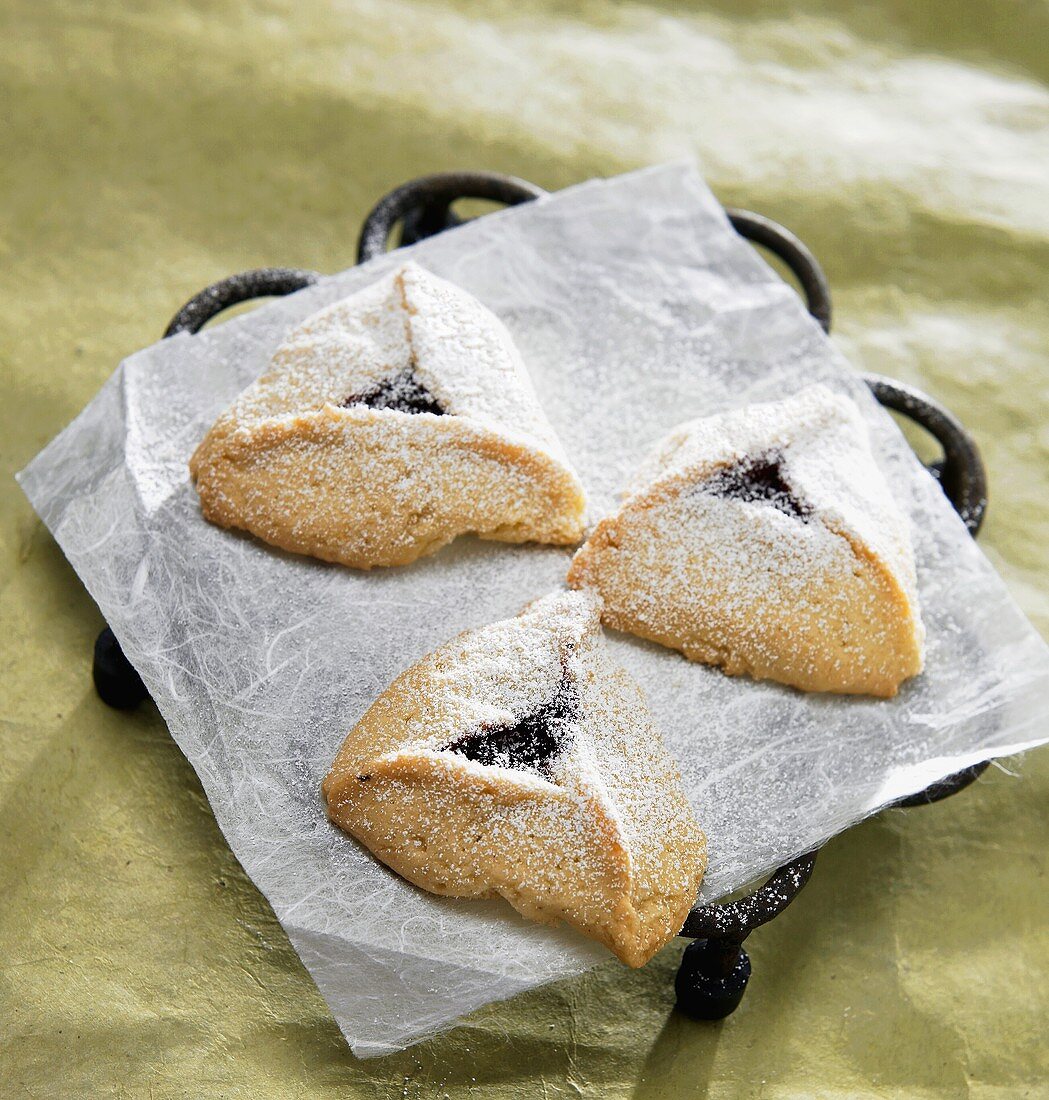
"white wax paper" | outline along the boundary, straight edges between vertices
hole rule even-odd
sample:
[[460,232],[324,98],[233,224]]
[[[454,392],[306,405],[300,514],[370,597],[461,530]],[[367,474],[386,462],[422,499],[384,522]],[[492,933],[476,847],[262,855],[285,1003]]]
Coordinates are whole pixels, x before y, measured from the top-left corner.
[[1048,652],[898,431],[805,312],[798,298],[736,234],[692,167],[672,165],[587,184],[478,221],[207,330],[161,342],[127,359],[84,412],[21,475],[23,487],[105,615],[200,778],[232,849],[273,906],[357,1055],[374,1055],[418,1041],[478,1005],[587,969],[608,955],[576,933],[525,922],[500,902],[462,902],[429,896],[402,882],[326,821],[319,784],[346,732],[398,672],[459,631],[507,616],[563,582],[569,551],[464,539],[410,567],[364,573],[293,556],[204,522],[187,471],[188,457],[215,417],[261,372],[287,331],[310,313],[378,278],[405,255],[470,291],[502,318],[518,343],[548,414],[589,491],[592,520],[609,511],[648,448],[680,421],[753,401],[782,397],[818,380],[855,398],[869,420],[880,465],[912,523],[928,646],[926,672],[891,701],[811,695],[725,676],[651,644],[609,634],[611,649],[643,685],[709,838],[711,863],[701,897],[712,901],[823,841],[886,803],[980,759],[1017,751],[1047,739],[1040,703],[1049,695]]

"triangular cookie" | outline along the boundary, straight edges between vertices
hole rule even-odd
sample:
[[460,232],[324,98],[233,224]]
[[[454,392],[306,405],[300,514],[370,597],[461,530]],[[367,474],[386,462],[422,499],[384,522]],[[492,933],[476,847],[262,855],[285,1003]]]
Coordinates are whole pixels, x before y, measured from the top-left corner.
[[772,679],[806,690],[893,696],[902,681],[922,671],[924,630],[919,616],[915,570],[908,526],[873,459],[865,424],[853,403],[815,385],[790,398],[684,424],[666,439],[642,472],[639,485],[616,515],[601,521],[574,559],[568,577],[571,586],[596,589],[604,598],[604,623],[680,650],[692,660],[721,666],[728,673]]
[[245,529],[278,547],[357,567],[406,564],[467,532],[502,541],[570,544],[582,537],[583,490],[545,416],[509,334],[498,319],[467,293],[410,263],[370,287],[307,318],[276,351],[270,371],[248,388],[212,427],[190,462],[205,517],[219,525]]
[[626,963],[639,967],[680,929],[695,898],[705,863],[705,842],[683,792],[678,771],[651,723],[640,687],[605,654],[599,621],[599,602],[590,594],[563,592],[536,601],[515,618],[466,632],[432,653],[395,680],[350,733],[322,787],[331,819],[407,880],[435,893],[460,897],[504,897],[523,915],[542,921],[563,920],[608,946]]

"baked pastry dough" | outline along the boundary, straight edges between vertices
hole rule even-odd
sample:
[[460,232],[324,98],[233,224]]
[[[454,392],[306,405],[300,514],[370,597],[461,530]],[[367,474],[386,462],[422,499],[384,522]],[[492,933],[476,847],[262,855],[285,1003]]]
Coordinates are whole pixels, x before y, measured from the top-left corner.
[[498,319],[467,293],[410,262],[370,287],[307,318],[275,353],[270,371],[251,385],[213,425],[189,464],[206,518],[220,525],[244,529],[281,548],[361,568],[408,563],[468,531],[500,541],[572,544],[582,538],[583,490],[545,416],[508,332]]
[[722,666],[726,673],[773,679],[809,691],[895,695],[901,682],[922,670],[924,632],[919,613],[915,569],[908,527],[872,457],[866,426],[853,403],[821,386],[814,386],[783,402],[757,405],[679,426],[657,449],[619,513],[601,521],[571,563],[569,585],[596,589],[604,599],[604,623],[680,650],[691,660]]
[[331,819],[407,880],[434,893],[459,897],[503,897],[525,916],[550,923],[561,919],[609,947],[623,962],[639,967],[679,931],[695,898],[705,864],[705,841],[685,797],[677,769],[650,720],[641,690],[605,653],[599,622],[599,601],[590,594],[564,592],[548,596],[527,607],[518,617],[466,632],[405,671],[372,706],[348,736],[322,786]]

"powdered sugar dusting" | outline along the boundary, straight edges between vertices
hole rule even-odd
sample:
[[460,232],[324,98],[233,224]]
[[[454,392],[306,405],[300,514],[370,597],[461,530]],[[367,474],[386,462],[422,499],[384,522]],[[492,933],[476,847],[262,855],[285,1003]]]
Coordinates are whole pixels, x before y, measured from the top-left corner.
[[504,436],[528,443],[564,463],[564,451],[541,408],[522,359],[504,325],[471,295],[410,262],[354,294],[308,316],[287,337],[274,354],[272,368],[240,395],[223,418],[244,426],[254,421],[343,406],[348,396],[366,391],[395,376],[416,376],[449,415],[468,418]]
[[917,587],[913,551],[906,521],[871,453],[867,427],[854,402],[820,384],[806,388],[788,400],[748,405],[718,416],[693,420],[680,425],[656,448],[653,456],[632,481],[636,491],[640,480],[654,476],[660,482],[677,477],[699,479],[726,463],[741,462],[774,448],[783,449],[788,479],[814,515],[828,529],[853,536],[881,558],[897,573],[910,598],[917,604]]
[[446,280],[437,278],[416,264],[408,263],[398,273],[408,314],[408,329],[418,374],[450,413],[471,418],[501,433],[520,434],[561,463],[567,463],[562,446],[544,413],[529,375],[515,345],[504,325],[472,296]]
[[[594,931],[593,916],[581,925],[600,937],[621,899],[642,919],[640,932],[621,915],[611,941],[636,963],[677,931],[693,901],[703,867],[704,841],[682,790],[680,776],[651,721],[640,689],[606,654],[599,618],[601,602],[589,593],[558,592],[534,602],[517,617],[474,629],[447,643],[399,678],[347,738],[324,788],[333,817],[414,882],[443,893],[470,897],[494,887],[527,915],[559,915],[560,898],[574,894],[579,905],[597,910],[600,931]],[[471,778],[501,785],[502,795],[468,817],[469,837],[456,833],[448,844],[446,831],[472,797]],[[388,778],[387,768],[407,767],[414,775],[420,757],[431,761],[450,782]],[[608,864],[618,849],[623,860],[619,882],[608,897]],[[487,753],[485,737],[512,729],[518,741],[497,742]],[[525,864],[505,878],[504,857],[509,850]],[[572,878],[558,882],[557,867],[571,862]],[[512,790],[535,795],[530,798],[507,797]],[[362,795],[368,808],[356,809]]]
[[[599,798],[610,815],[625,814],[624,824],[636,844],[651,846],[682,826],[683,803],[679,795],[679,779],[651,722],[643,695],[628,678],[616,675],[600,630],[600,598],[585,592],[557,592],[536,601],[516,617],[477,628],[442,646],[435,657],[439,673],[427,681],[427,688],[447,700],[435,709],[445,718],[439,725],[429,721],[407,727],[405,737],[414,747],[439,752],[441,744],[477,726],[509,724],[551,699],[567,684],[578,702],[565,724],[566,744],[550,771],[551,782],[563,781],[571,771],[580,785],[576,793]],[[643,733],[639,739],[645,750],[632,755],[613,725],[601,719],[610,706],[618,712],[620,721]],[[468,769],[487,766],[463,759],[455,762]]]
[[220,525],[245,529],[277,546],[359,568],[407,564],[467,531],[500,540],[574,543],[581,532],[583,491],[542,411],[523,364],[504,326],[472,297],[409,263],[371,286],[306,318],[277,349],[269,371],[245,390],[212,427],[190,461],[205,516]]
[[[620,513],[600,526],[572,564],[572,583],[595,586],[605,596],[610,624],[682,648],[691,658],[817,690],[847,690],[891,695],[901,679],[918,671],[923,630],[917,607],[916,577],[907,526],[871,455],[865,426],[852,402],[816,385],[785,401],[756,405],[683,424],[658,445]],[[871,558],[887,573],[868,578]],[[902,589],[902,599],[893,599],[892,583]]]

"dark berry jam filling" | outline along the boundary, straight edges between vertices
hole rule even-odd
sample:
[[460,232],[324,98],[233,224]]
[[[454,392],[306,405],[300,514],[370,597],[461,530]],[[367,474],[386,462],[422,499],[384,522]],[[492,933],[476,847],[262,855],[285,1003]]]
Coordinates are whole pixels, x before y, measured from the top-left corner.
[[556,694],[548,701],[511,725],[497,726],[486,723],[440,747],[438,751],[453,752],[483,765],[535,772],[549,779],[556,759],[570,742],[569,726],[578,716],[578,700],[575,689],[563,679]]
[[812,513],[812,506],[797,497],[784,477],[783,454],[774,450],[757,456],[745,458],[717,472],[700,486],[703,491],[716,496],[754,503],[770,504],[788,516],[804,520]]
[[364,392],[347,397],[341,404],[346,408],[363,405],[376,409],[387,409],[411,414],[428,413],[443,415],[445,410],[425,386],[420,383],[410,369],[404,369],[395,376],[383,380]]

